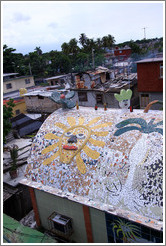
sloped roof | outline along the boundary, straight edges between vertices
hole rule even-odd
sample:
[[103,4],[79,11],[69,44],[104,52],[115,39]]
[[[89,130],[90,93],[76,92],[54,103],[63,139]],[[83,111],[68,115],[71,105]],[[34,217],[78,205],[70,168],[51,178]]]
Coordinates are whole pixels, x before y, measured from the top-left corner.
[[21,114],[17,115],[18,116],[12,118],[11,123],[12,121],[12,128],[16,128],[18,131],[20,136],[22,137],[26,135],[27,134],[29,134],[38,130],[42,124],[43,123],[39,120],[41,119],[35,120],[34,120],[28,116],[24,114]]
[[158,62],[163,61],[163,57],[159,57],[155,58],[149,58],[137,61],[136,62],[136,63],[140,63],[153,62]]
[[[163,201],[162,186],[163,154],[162,149],[163,145],[162,126],[162,111],[150,111],[144,114],[142,110],[134,110],[134,112],[124,112],[120,109],[108,109],[105,111],[100,108],[96,111],[92,108],[79,107],[79,110],[73,109],[64,111],[60,109],[56,111],[48,117],[41,127],[32,145],[32,148],[26,172],[26,179],[21,183],[44,190],[53,194],[67,198],[103,210],[117,214],[118,211],[133,220],[146,225],[161,228],[162,212]],[[153,224],[149,222],[153,220]],[[75,135],[74,140],[72,135]],[[69,142],[76,141],[73,143]]]
[[20,74],[18,73],[3,73],[3,77],[15,75]]
[[10,217],[5,214],[3,214],[3,242],[5,246],[8,243],[12,243],[13,245],[17,244],[32,243],[43,243],[47,244],[52,243],[56,244],[57,242],[56,240],[52,238],[52,237],[40,232],[40,231],[33,229],[27,226],[25,226],[21,224],[16,220]]

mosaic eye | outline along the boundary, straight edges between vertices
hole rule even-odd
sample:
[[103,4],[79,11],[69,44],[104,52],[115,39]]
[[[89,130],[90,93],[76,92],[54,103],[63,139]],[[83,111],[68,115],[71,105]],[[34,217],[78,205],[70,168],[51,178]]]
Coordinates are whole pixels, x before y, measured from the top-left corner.
[[61,136],[63,133],[64,132],[59,131],[57,132],[56,133],[57,136]]
[[70,132],[68,132],[64,134],[66,137],[71,137],[72,135],[72,133]]
[[84,134],[80,134],[82,133],[76,135],[78,139],[84,139],[85,138]]

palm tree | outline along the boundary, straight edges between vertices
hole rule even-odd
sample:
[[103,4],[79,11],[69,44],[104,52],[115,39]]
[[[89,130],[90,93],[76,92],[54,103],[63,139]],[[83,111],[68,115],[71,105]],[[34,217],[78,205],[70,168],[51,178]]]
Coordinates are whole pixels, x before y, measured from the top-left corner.
[[62,51],[63,53],[67,55],[70,53],[69,48],[69,44],[65,42],[61,45]]
[[40,47],[36,47],[35,50],[40,57],[42,55],[42,51]]
[[105,36],[103,36],[102,40],[102,44],[105,49],[107,49],[105,48],[111,49],[111,48],[115,42],[115,40],[113,36],[109,35]]
[[[144,119],[140,118],[131,118],[126,120],[125,120],[117,124],[116,127],[119,128],[114,134],[114,136],[120,136],[120,135],[129,131],[136,130],[140,131],[142,134],[141,138],[140,138],[132,149],[129,156],[129,160],[130,168],[126,182],[119,197],[118,201],[120,201],[122,198],[127,199],[127,203],[131,205],[132,203],[129,202],[132,197],[132,188],[133,178],[135,173],[136,167],[140,164],[141,164],[145,157],[148,152],[148,146],[146,141],[149,134],[153,132],[158,132],[158,133],[163,135],[163,130],[164,129],[156,127],[163,124],[163,121],[159,121],[158,123],[154,124],[155,118],[151,119],[149,123],[147,123]],[[126,126],[130,124],[137,124],[140,126]]]
[[86,35],[84,34],[86,33],[82,33],[81,35],[80,33],[79,42],[83,47],[84,48],[86,44],[87,39],[88,39]]
[[78,53],[79,48],[77,44],[79,42],[74,38],[70,40],[68,44],[69,45],[69,49],[70,53],[75,55],[76,54]]
[[93,38],[91,39],[87,39],[86,44],[86,48],[85,46],[86,52],[91,53],[92,51],[92,49],[96,49],[96,43]]
[[114,37],[109,34],[108,36],[107,34],[108,43],[108,47],[109,49],[112,48],[112,47],[115,42],[115,41]]

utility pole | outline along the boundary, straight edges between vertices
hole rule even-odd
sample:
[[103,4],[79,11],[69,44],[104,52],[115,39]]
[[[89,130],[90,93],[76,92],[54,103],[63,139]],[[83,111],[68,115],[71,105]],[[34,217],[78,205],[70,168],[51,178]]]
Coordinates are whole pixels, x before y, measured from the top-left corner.
[[29,62],[29,69],[30,75],[32,75],[31,66]]
[[94,49],[92,47],[92,62],[93,70],[95,68],[94,55]]
[[145,27],[141,29],[144,29],[144,39],[146,39],[146,28],[148,27]]

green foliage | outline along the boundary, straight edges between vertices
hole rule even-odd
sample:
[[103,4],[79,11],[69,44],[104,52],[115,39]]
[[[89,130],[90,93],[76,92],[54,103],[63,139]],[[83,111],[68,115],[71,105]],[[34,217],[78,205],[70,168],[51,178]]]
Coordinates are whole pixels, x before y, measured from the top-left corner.
[[[113,36],[109,34],[100,38],[95,39],[93,38],[88,38],[85,33],[81,33],[78,40],[73,38],[68,42],[64,42],[61,46],[62,51],[53,50],[47,53],[43,53],[40,47],[36,47],[33,52],[31,52],[28,54],[24,55],[17,53],[15,53],[16,49],[10,48],[6,45],[3,46],[3,63],[4,73],[16,72],[20,75],[27,75],[31,74],[36,78],[44,78],[57,75],[64,73],[86,71],[86,69],[92,69],[92,49],[94,52],[94,58],[96,66],[103,64],[105,59],[103,54],[108,50],[115,46],[115,40]],[[161,53],[163,49],[163,38],[156,38],[154,39],[145,39],[133,41],[134,40],[127,41],[123,43],[117,44],[119,47],[123,47],[126,45],[130,46],[132,50],[132,54],[133,58],[138,55],[147,55],[148,50],[152,52],[156,49]],[[150,42],[155,44],[149,47]],[[140,44],[143,45],[143,49],[139,47]]]
[[18,153],[18,146],[17,145],[13,145],[13,147],[8,147],[10,152],[10,156],[12,161],[10,170],[14,171],[15,170],[17,169],[17,165]]
[[3,142],[6,143],[6,137],[10,131],[11,129],[11,124],[10,119],[12,118],[13,114],[13,107],[16,105],[12,102],[15,100],[11,99],[10,99],[8,103],[7,101],[7,105],[3,105]]
[[141,50],[139,46],[132,40],[131,40],[129,44],[130,47],[132,51],[132,53],[139,54],[141,54]]
[[7,45],[3,45],[3,61],[4,71],[3,71],[4,73],[15,72],[14,66],[15,56],[13,52],[17,50],[16,49],[10,48],[9,49]]

